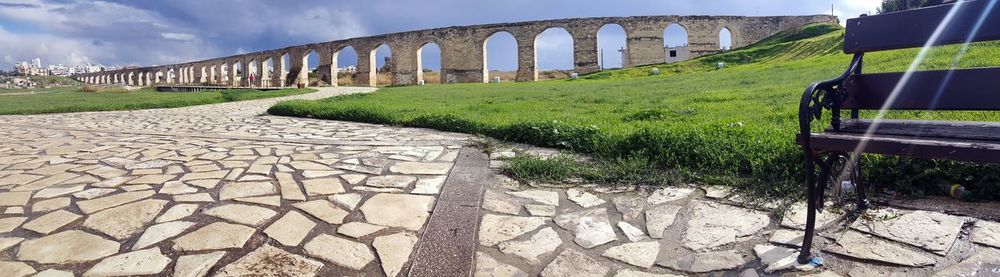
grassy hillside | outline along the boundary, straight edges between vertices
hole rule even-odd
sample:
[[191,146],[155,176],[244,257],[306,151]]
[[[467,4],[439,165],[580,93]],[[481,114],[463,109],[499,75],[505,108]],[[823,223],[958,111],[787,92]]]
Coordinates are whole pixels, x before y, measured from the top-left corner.
[[[634,167],[659,168],[683,173],[687,180],[732,184],[774,196],[801,196],[800,150],[793,142],[797,127],[797,105],[803,89],[810,83],[839,75],[851,59],[840,52],[844,32],[839,26],[818,24],[782,33],[747,47],[676,64],[647,66],[594,73],[575,81],[563,80],[522,83],[434,85],[383,89],[373,94],[344,96],[315,101],[293,101],[280,103],[269,110],[274,114],[434,128],[444,130],[482,134],[500,139],[568,149]],[[933,193],[938,181],[960,182],[975,190],[1000,187],[1000,175],[983,167],[944,162],[916,162],[869,156],[867,177],[880,185],[916,193]],[[921,68],[946,68],[954,64],[960,67],[1000,65],[1000,43],[974,44],[963,58],[953,59],[959,47],[936,48]],[[898,71],[906,68],[918,51],[911,49],[866,55],[866,71]],[[1000,114],[976,112],[948,112],[944,113],[892,113],[892,117],[1000,121]],[[636,182],[632,179],[590,175],[597,181],[616,182]],[[661,68],[661,75],[650,76],[651,67]],[[726,69],[716,70],[717,62],[726,62]],[[655,179],[638,182],[661,182]]]

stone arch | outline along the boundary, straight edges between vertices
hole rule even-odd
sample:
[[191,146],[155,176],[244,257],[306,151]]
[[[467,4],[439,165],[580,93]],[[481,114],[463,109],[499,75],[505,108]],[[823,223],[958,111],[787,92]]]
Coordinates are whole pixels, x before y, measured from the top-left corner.
[[[533,47],[535,53],[534,80],[538,80],[540,71],[551,71],[555,72],[562,71],[571,71],[575,69],[574,44],[574,39],[568,28],[561,26],[549,26],[534,36],[533,41]],[[544,79],[558,78],[563,76],[562,74],[555,74]],[[569,46],[562,45],[562,43],[569,43]],[[542,62],[539,62],[539,57],[542,57]]]
[[[356,82],[354,75],[357,71],[358,60],[359,56],[355,47],[346,44],[334,48],[333,55],[333,61],[332,66],[336,72],[335,81],[336,85],[350,85]],[[349,55],[353,55],[353,65],[340,67],[341,60],[341,55]]]
[[718,33],[719,39],[718,41],[719,49],[723,51],[729,51],[733,46],[733,40],[734,36],[732,32],[732,29],[727,26],[723,26]]
[[627,34],[623,25],[616,22],[607,22],[599,28],[596,34],[599,59],[599,69],[625,67],[625,63],[624,54],[627,53],[626,48]]
[[135,84],[134,80],[135,74],[135,73],[131,71],[130,70],[127,74],[126,84],[130,86],[136,85]]
[[[297,78],[298,79],[297,83],[307,86],[321,86],[323,77],[320,73],[320,69],[323,62],[323,56],[317,48],[308,48],[303,52],[303,56],[301,58],[301,68],[299,71]],[[310,76],[311,73],[315,73],[316,77],[315,83]]]
[[[443,83],[441,65],[443,59],[440,44],[437,39],[428,39],[419,44],[416,50],[416,54],[417,58],[415,67],[416,71],[417,81],[427,83]],[[429,67],[424,58],[426,54],[434,55],[436,52],[438,60],[437,63],[437,73],[430,75],[430,80],[425,79],[425,70],[430,71],[427,73],[433,73],[433,70]],[[428,45],[433,47],[427,49]]]
[[230,77],[230,86],[240,86],[243,78],[244,78],[245,72],[243,72],[243,65],[244,67],[243,61],[239,60],[240,59],[235,59],[230,62],[231,66],[231,69],[229,73]]
[[262,87],[269,87],[273,86],[272,81],[273,76],[275,68],[274,67],[274,58],[270,56],[267,56],[261,64],[260,79],[260,83]]
[[[391,74],[388,79],[382,78],[386,81],[380,82],[379,74],[390,74],[395,70],[392,68],[393,64],[391,60],[393,48],[388,42],[384,41],[379,43],[369,51],[369,86],[375,87],[381,85],[389,85],[392,81]],[[382,50],[388,51],[387,55],[379,55],[384,51]]]
[[252,57],[243,68],[247,71],[244,74],[244,85],[252,87],[257,86],[260,82],[260,68],[259,61],[256,57]]
[[[498,52],[496,51],[489,51],[490,40],[499,39],[506,41],[494,41],[494,43],[501,43],[512,42],[514,47],[507,49],[512,49],[513,55],[513,68],[515,71],[515,75],[514,79],[516,79],[516,72],[518,72],[520,68],[520,64],[519,60],[521,55],[518,50],[520,45],[513,31],[505,30],[495,30],[487,35],[481,42],[482,48],[482,70],[483,82],[491,82],[495,76],[504,79],[498,69],[503,66],[495,66],[491,67],[489,62],[496,59],[489,59],[491,52]],[[512,79],[507,76],[508,81]]]

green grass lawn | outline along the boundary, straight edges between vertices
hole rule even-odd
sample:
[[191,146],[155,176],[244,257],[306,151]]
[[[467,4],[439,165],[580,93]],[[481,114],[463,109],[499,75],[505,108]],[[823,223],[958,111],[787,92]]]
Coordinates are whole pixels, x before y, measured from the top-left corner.
[[[715,182],[751,188],[768,195],[796,197],[801,194],[801,151],[793,142],[797,129],[797,110],[802,91],[810,82],[837,77],[848,65],[851,57],[842,53],[843,29],[834,25],[811,25],[801,29],[780,34],[745,48],[677,64],[648,66],[594,73],[574,81],[564,80],[523,83],[434,85],[388,88],[369,94],[344,96],[315,101],[285,101],[269,109],[271,114],[300,116],[421,127],[480,134],[506,140],[567,149],[596,156],[630,168],[646,166],[683,172],[686,181]],[[979,190],[1000,188],[1000,175],[995,168],[934,161],[911,161],[893,158],[866,157],[868,179],[888,187],[913,193],[933,193],[934,187],[926,184],[942,181],[960,182]],[[959,47],[943,47],[933,50],[920,69],[1000,65],[1000,43],[975,43],[959,61],[952,60]],[[866,55],[865,72],[900,71],[906,69],[918,51],[912,49]],[[891,113],[889,117],[1000,121],[1000,114],[984,112]],[[652,67],[660,67],[662,74],[653,76],[649,73]],[[619,182],[624,180],[603,176],[602,181]],[[718,61],[728,64],[721,70],[715,70]]]
[[[0,93],[0,114],[37,114],[94,111],[130,110],[179,107],[246,100],[277,97],[302,94],[314,91],[310,89],[288,89],[272,91],[246,90],[213,91],[195,92],[157,92],[150,88],[146,88],[131,92],[79,92],[79,87],[64,87],[51,89],[29,90],[6,90]],[[26,95],[4,95],[2,93],[23,92],[36,91],[41,93]]]

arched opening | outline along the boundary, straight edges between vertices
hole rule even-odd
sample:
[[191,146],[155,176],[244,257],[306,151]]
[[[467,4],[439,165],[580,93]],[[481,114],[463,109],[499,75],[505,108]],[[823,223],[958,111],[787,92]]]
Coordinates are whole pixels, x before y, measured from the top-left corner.
[[260,79],[261,77],[261,83],[260,81],[262,87],[273,87],[272,80],[274,72],[274,63],[273,58],[268,57],[262,64],[262,69]]
[[574,53],[573,38],[566,29],[560,27],[548,28],[535,38],[536,61],[537,60],[536,68],[537,80],[563,79],[568,78],[574,69]]
[[727,28],[725,27],[720,30],[719,35],[719,45],[721,50],[726,51],[730,50],[732,47],[732,38],[731,31]]
[[432,41],[421,46],[417,51],[417,78],[418,82],[422,81],[425,83],[442,83],[441,74],[441,52],[439,46]]
[[201,66],[200,69],[200,74],[198,74],[199,78],[198,82],[201,84],[203,84],[207,82],[207,70],[208,70],[206,66]]
[[162,79],[163,77],[163,72],[161,71],[157,71],[154,75],[154,81],[156,84],[160,84],[164,81]]
[[318,53],[313,50],[308,50],[303,58],[302,70],[303,68],[305,72],[300,72],[299,79],[299,83],[304,83],[308,86],[319,86],[323,85],[323,84],[320,72],[318,70],[320,63],[320,57]]
[[617,24],[606,24],[599,29],[597,36],[598,46],[599,64],[601,69],[612,68],[620,68],[625,66],[623,62],[623,56],[621,53],[625,52],[626,42],[626,34],[623,27]]
[[664,29],[664,40],[665,62],[670,63],[678,62],[688,60],[691,58],[690,50],[688,44],[688,34],[685,27],[676,23],[672,23]]
[[213,64],[209,67],[209,83],[212,84],[216,84],[218,80],[218,72],[217,65]]
[[232,66],[230,74],[231,74],[231,85],[234,86],[241,86],[244,75],[243,69],[243,65],[241,61],[235,61]]
[[280,66],[281,71],[279,77],[282,87],[286,87],[292,85],[291,83],[295,81],[297,76],[292,76],[290,55],[288,53],[284,53],[281,55]]
[[344,85],[348,86],[356,84],[357,60],[357,53],[352,46],[346,46],[341,48],[334,53],[335,61],[334,65],[336,68],[337,79],[336,81],[338,85]]
[[486,39],[483,44],[484,54],[484,68],[483,70],[484,82],[492,82],[498,78],[502,81],[515,81],[518,67],[518,48],[516,39],[510,32],[502,31],[493,34]]
[[246,79],[245,83],[250,87],[254,87],[258,86],[260,79],[259,67],[258,60],[254,59],[249,62],[247,66]]
[[395,70],[392,68],[391,53],[391,49],[388,44],[383,43],[372,51],[370,56],[373,60],[372,62],[373,70],[371,71],[375,73],[375,79],[374,86],[387,86],[392,84],[392,72]]

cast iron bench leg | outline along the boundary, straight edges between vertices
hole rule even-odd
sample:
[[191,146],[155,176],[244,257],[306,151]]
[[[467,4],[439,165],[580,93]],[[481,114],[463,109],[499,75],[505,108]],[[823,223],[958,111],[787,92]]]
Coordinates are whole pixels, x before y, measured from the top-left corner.
[[816,201],[818,192],[816,187],[814,157],[811,150],[807,149],[805,151],[804,167],[806,176],[807,196],[807,216],[806,220],[805,233],[801,250],[797,260],[801,264],[807,263],[812,259],[811,248],[814,234],[816,213],[817,205]]

